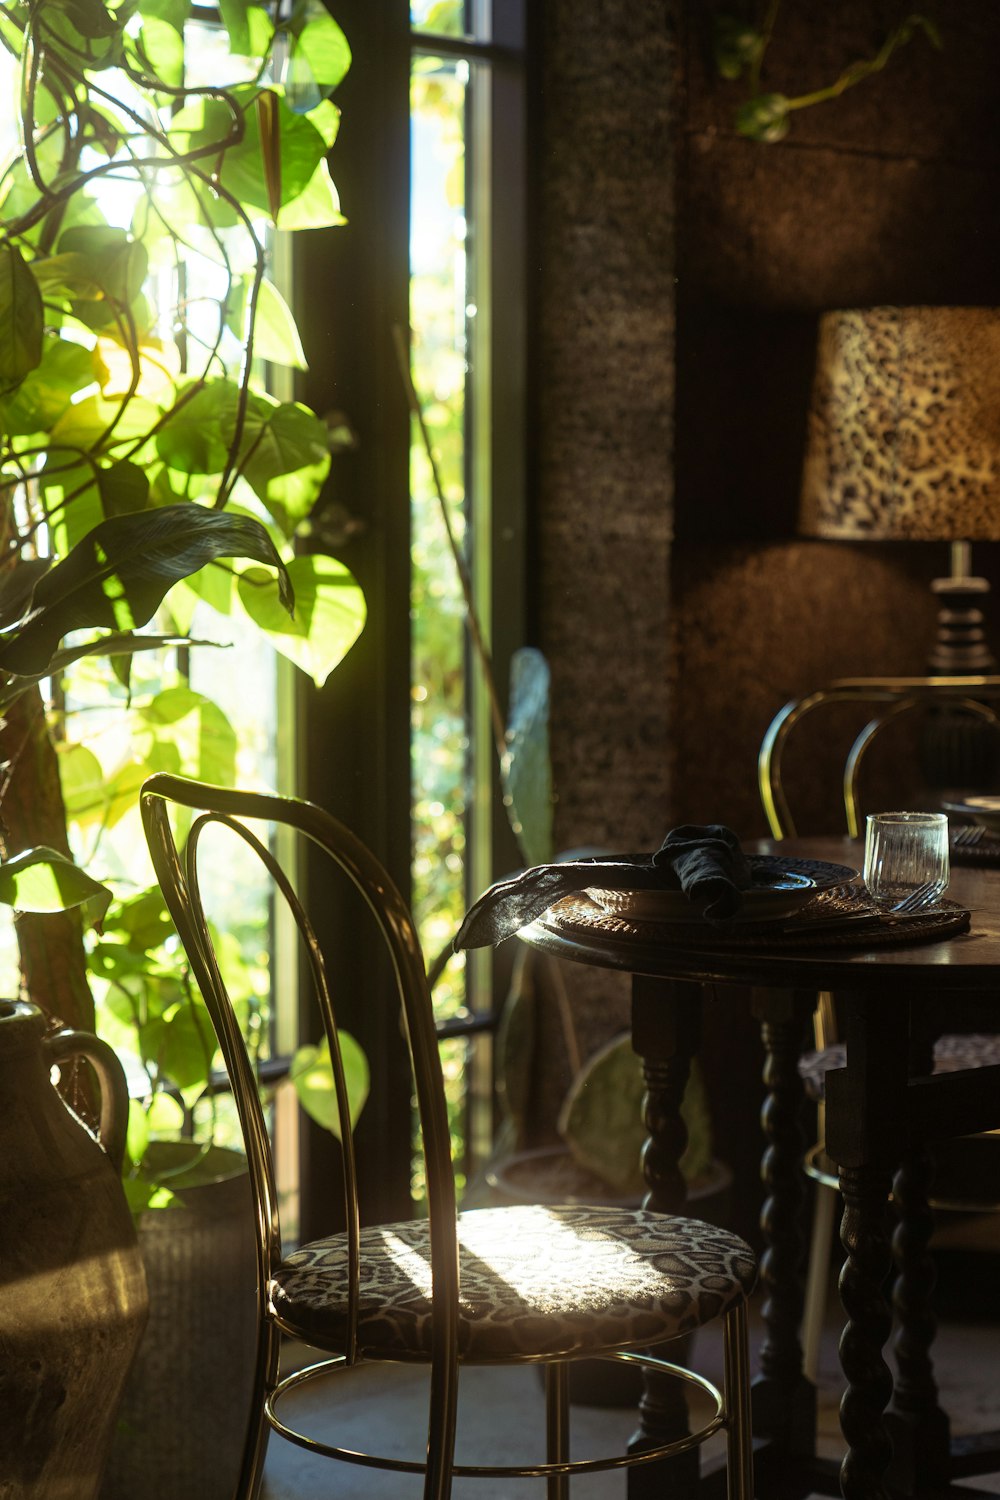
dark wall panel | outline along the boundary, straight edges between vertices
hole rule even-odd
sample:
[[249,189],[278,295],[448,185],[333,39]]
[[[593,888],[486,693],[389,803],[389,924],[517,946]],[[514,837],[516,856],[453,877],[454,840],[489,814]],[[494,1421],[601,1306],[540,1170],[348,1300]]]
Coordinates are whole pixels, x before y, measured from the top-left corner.
[[[934,607],[924,581],[948,571],[946,546],[848,548],[799,544],[794,535],[818,314],[827,308],[889,304],[1000,305],[1000,98],[993,65],[1000,52],[1000,10],[988,0],[960,0],[942,9],[940,52],[918,34],[877,74],[833,102],[796,112],[787,139],[771,145],[744,140],[733,129],[742,86],[715,78],[709,61],[712,7],[686,0],[683,31],[685,103],[678,147],[676,536],[673,558],[676,790],[683,815],[729,815],[744,829],[762,829],[753,768],[761,734],[782,701],[837,676],[923,671],[934,627]],[[764,83],[793,97],[831,81],[850,60],[873,53],[906,8],[888,3],[816,7],[791,0],[780,8]],[[829,827],[839,815],[837,792],[830,803],[825,776],[803,790],[800,827]],[[980,546],[974,560],[987,577],[1000,570],[999,548]],[[716,749],[725,723],[725,757]]]
[[[832,103],[796,113],[789,138],[773,146],[744,141],[733,127],[741,87],[717,79],[711,61],[712,14],[742,9],[734,0],[668,0],[655,4],[545,0],[535,12],[542,60],[537,151],[536,487],[533,558],[538,640],[551,658],[558,842],[648,847],[671,822],[725,820],[749,837],[765,831],[756,783],[757,746],[772,715],[787,699],[835,676],[922,671],[935,616],[927,582],[948,565],[944,546],[849,548],[797,539],[796,512],[818,314],[826,308],[891,303],[1000,304],[1000,89],[1000,8],[990,0],[951,0],[941,7],[942,51],[918,35],[876,76]],[[871,54],[910,7],[895,0],[782,0],[764,81],[793,96],[828,84],[849,61]],[[738,1171],[738,1228],[751,1235],[758,1202],[755,1118],[761,1095],[759,1041],[744,998],[729,996],[706,1010],[707,1052],[720,1151]],[[855,726],[842,721],[808,733],[788,762],[789,789],[803,829],[840,827],[839,767]],[[627,1022],[625,986],[579,969],[572,992],[584,1047]],[[870,771],[871,797],[893,796],[895,769],[913,750],[902,743]],[[540,1094],[556,1107],[568,1074],[554,1023],[551,1073]],[[979,569],[1000,575],[1000,548],[976,548]]]

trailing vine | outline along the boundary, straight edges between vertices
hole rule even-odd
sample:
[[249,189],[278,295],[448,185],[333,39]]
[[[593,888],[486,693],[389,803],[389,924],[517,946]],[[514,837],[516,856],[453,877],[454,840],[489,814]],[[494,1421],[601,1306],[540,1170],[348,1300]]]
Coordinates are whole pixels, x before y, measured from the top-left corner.
[[896,52],[921,32],[936,49],[942,46],[939,29],[931,18],[919,12],[911,13],[887,34],[880,47],[872,56],[851,61],[830,84],[796,96],[766,89],[763,82],[764,61],[778,20],[781,0],[768,0],[760,21],[752,22],[726,12],[714,17],[713,46],[716,69],[721,79],[746,82],[748,96],[735,113],[736,132],[752,140],[771,144],[788,136],[793,113],[830,101],[883,70]]
[[[296,549],[296,537],[326,500],[336,431],[305,404],[273,396],[259,375],[264,364],[302,371],[306,362],[295,320],[269,272],[269,230],[331,228],[344,222],[328,162],[340,119],[331,96],[351,66],[349,42],[321,0],[223,0],[211,33],[188,0],[0,0],[0,55],[18,118],[0,166],[0,901],[15,910],[23,991],[66,1024],[93,1030],[95,989],[109,1025],[127,1029],[128,1049],[150,1079],[149,1117],[163,1123],[205,1085],[212,1058],[188,979],[179,967],[158,891],[104,852],[112,829],[135,812],[142,779],[157,768],[221,782],[236,776],[237,736],[217,702],[192,688],[183,672],[196,608],[248,623],[320,685],[348,650],[365,623],[364,595],[339,559]],[[84,672],[93,708],[119,725],[106,757],[71,726],[61,684],[69,671]],[[138,1160],[145,1135],[140,1120],[129,1134]],[[246,979],[246,1006],[251,1013],[259,993]]]

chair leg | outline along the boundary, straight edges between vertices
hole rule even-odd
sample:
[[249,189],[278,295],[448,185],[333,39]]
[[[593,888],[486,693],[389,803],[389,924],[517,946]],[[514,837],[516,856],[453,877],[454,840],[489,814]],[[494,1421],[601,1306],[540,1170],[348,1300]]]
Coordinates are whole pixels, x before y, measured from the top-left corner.
[[[548,1463],[560,1463],[569,1461],[570,1442],[569,1423],[570,1425],[568,1366],[566,1362],[557,1361],[545,1365],[546,1441],[546,1454]],[[547,1477],[547,1500],[569,1500],[569,1476],[565,1474],[555,1474]]]
[[264,1407],[264,1402],[269,1389],[273,1387],[278,1371],[281,1336],[274,1324],[261,1318],[258,1322],[256,1357],[250,1409],[239,1476],[234,1491],[234,1500],[257,1500],[262,1482],[264,1465],[271,1429]]
[[727,1500],[753,1500],[754,1488],[749,1356],[747,1326],[747,1304],[741,1301],[726,1314],[724,1325],[724,1392],[728,1425],[727,1432]]
[[450,1500],[452,1487],[456,1437],[459,1370],[455,1353],[446,1346],[443,1351],[436,1352],[431,1364],[427,1446],[423,1494],[423,1500]]
[[837,1205],[837,1192],[820,1182],[816,1186],[808,1266],[804,1298],[802,1333],[803,1355],[803,1368],[806,1378],[815,1384],[818,1378],[819,1359],[829,1275],[830,1260]]

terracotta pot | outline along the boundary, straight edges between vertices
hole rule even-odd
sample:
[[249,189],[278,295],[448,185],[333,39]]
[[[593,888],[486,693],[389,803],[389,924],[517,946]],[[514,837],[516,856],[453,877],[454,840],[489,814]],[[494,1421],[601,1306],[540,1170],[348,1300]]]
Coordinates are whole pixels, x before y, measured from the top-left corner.
[[[120,1178],[127,1114],[127,1090],[120,1066],[112,1050],[90,1034],[62,1031],[47,1039],[45,1015],[34,1005],[0,1000],[0,1425],[0,1500],[90,1500],[98,1494],[113,1435],[124,1383],[147,1316],[147,1294],[141,1258]],[[94,1066],[101,1088],[101,1143],[63,1102],[50,1080],[51,1067],[73,1056],[85,1056]]]
[[139,1238],[149,1286],[150,1321],[128,1383],[101,1500],[138,1500],[142,1495],[174,1500],[230,1500],[240,1462],[249,1414],[256,1331],[255,1305],[256,1265],[252,1225],[253,1206],[245,1155],[213,1145],[207,1151],[188,1141],[154,1142],[149,1150],[150,1164],[168,1184],[181,1206],[147,1210],[139,1216]]

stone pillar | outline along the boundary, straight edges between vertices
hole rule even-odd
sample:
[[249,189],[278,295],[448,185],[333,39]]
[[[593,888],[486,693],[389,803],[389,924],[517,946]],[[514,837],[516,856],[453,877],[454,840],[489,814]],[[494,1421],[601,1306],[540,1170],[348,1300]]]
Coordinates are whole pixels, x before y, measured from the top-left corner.
[[541,27],[540,152],[535,164],[538,196],[538,456],[533,531],[539,642],[552,668],[552,733],[558,848],[592,843],[626,851],[656,846],[669,825],[669,574],[673,501],[675,147],[677,40],[674,0],[636,4],[631,0],[603,0],[582,6],[574,0],[546,0]]

